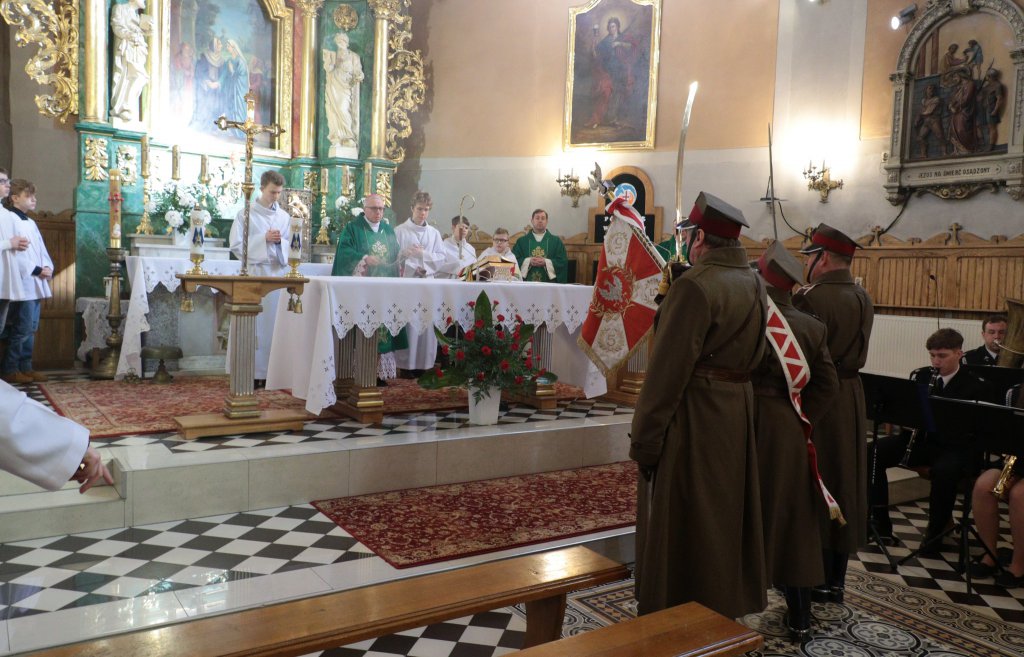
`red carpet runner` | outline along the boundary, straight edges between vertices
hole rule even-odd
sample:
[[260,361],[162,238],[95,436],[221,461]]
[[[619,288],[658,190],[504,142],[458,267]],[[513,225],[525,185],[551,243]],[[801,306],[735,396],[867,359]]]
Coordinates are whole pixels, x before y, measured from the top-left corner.
[[316,507],[354,537],[394,567],[404,568],[636,524],[636,465],[630,461],[586,468],[390,492],[313,502]]

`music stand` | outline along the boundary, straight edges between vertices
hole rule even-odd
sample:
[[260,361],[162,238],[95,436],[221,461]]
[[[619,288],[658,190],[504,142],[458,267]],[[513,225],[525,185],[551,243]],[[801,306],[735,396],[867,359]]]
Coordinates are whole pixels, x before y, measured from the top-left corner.
[[[907,427],[934,430],[934,425],[927,402],[927,387],[908,379],[865,373],[861,372],[860,376],[864,391],[867,416],[872,422],[873,437],[870,488],[874,490],[877,455],[877,442],[879,438],[879,427],[883,422]],[[871,537],[887,559],[892,573],[896,572],[898,564],[888,551],[886,545],[882,540],[874,518],[874,510],[880,506],[873,498],[870,502],[868,526]]]
[[994,401],[1000,404],[1004,402],[1007,391],[1014,386],[1024,382],[1024,368],[1015,368],[981,365],[961,365],[961,368],[992,386],[994,392],[998,392],[999,396]]
[[[928,398],[935,423],[951,433],[973,436],[979,451],[1024,456],[1024,442],[1020,438],[1024,433],[1024,409],[1003,406],[981,401],[971,401],[938,397]],[[938,541],[956,529],[960,531],[959,552],[959,564],[965,576],[966,592],[969,596],[972,589],[969,562],[969,535],[974,537],[1000,569],[998,557],[982,541],[970,518],[972,507],[971,494],[967,493],[964,500],[961,522],[938,536],[931,542]],[[899,562],[902,563],[916,555],[923,545]]]

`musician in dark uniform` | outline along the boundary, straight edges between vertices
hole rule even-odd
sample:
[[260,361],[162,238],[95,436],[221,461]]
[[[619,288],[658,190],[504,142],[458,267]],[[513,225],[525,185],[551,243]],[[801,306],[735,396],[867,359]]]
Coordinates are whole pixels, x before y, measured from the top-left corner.
[[[977,474],[980,468],[980,453],[972,444],[973,438],[940,430],[934,433],[918,431],[906,465],[913,469],[927,467],[931,485],[929,500],[929,520],[920,555],[935,556],[941,552],[940,536],[951,521],[960,479]],[[932,367],[920,368],[911,373],[911,379],[920,385],[929,387],[929,394],[948,398],[968,400],[991,400],[992,392],[988,385],[960,366],[963,336],[952,328],[942,328],[933,333],[925,343]],[[892,526],[888,511],[888,484],[885,469],[899,464],[906,454],[912,431],[904,428],[899,434],[880,438],[876,445],[872,512],[879,534],[892,537]]]
[[788,325],[809,369],[810,379],[800,392],[801,407],[810,424],[801,421],[789,396],[790,387],[775,348],[766,349],[763,363],[752,375],[755,404],[755,424],[767,574],[770,584],[784,589],[788,608],[787,625],[792,637],[800,641],[809,637],[811,624],[811,587],[825,582],[819,531],[820,510],[825,503],[822,492],[812,471],[805,429],[818,421],[839,390],[837,374],[827,347],[824,323],[792,307],[791,288],[803,281],[802,266],[777,240],[766,250],[757,267],[767,286],[767,293]]
[[840,384],[840,394],[814,427],[813,438],[817,452],[819,470],[826,485],[839,504],[847,523],[842,527],[824,517],[821,523],[826,586],[815,588],[813,597],[819,601],[842,602],[848,555],[866,544],[867,496],[866,410],[862,385],[858,373],[866,361],[873,320],[873,304],[867,292],[853,280],[850,270],[857,243],[841,232],[821,223],[812,235],[811,244],[801,251],[806,254],[805,277],[809,284],[799,290],[793,297],[794,306],[817,317],[826,325],[829,351],[835,364]]
[[965,365],[984,365],[995,366],[998,358],[1001,342],[1005,339],[1008,323],[1006,315],[997,314],[985,318],[982,327],[982,336],[984,344],[972,350],[965,352],[962,361]]
[[702,191],[684,228],[692,268],[672,284],[657,312],[650,364],[633,415],[630,456],[640,467],[636,561],[636,595],[641,615],[694,600],[729,618],[763,610],[767,603],[759,489],[750,374],[761,361],[765,345],[765,285],[748,267],[746,253],[738,239],[741,227],[747,225],[740,210]]
[[[981,560],[971,564],[971,576],[980,578],[995,575],[995,583],[1005,588],[1016,588],[1024,586],[1024,486],[1020,483],[1024,476],[1024,459],[1018,458],[1012,468],[1003,463],[1003,469],[997,468],[984,471],[976,481],[972,496],[972,511],[979,534],[989,551],[995,553],[1000,530],[1000,506],[994,490],[998,481],[1005,476],[1003,499],[1007,502],[1013,546],[1012,560],[998,575],[996,565],[988,553],[983,554]],[[1024,409],[1024,398],[1020,383],[1007,392],[1006,405]]]

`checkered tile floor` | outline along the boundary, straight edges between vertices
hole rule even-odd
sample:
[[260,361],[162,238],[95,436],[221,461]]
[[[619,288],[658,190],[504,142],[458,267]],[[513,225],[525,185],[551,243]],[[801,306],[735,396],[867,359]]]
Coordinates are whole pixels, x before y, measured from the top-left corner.
[[[303,430],[233,435],[185,441],[173,433],[134,435],[94,439],[95,443],[110,446],[162,445],[172,452],[192,452],[333,440],[369,436],[379,436],[456,429],[469,426],[469,418],[467,409],[432,413],[387,415],[381,424],[361,424],[346,418],[322,417],[305,423]],[[632,408],[595,400],[580,399],[560,401],[557,409],[545,411],[514,403],[502,403],[498,424],[507,424],[632,414]],[[15,386],[47,407],[53,407],[35,384],[20,384]],[[76,372],[46,372],[52,381],[73,381],[87,378],[84,374]]]

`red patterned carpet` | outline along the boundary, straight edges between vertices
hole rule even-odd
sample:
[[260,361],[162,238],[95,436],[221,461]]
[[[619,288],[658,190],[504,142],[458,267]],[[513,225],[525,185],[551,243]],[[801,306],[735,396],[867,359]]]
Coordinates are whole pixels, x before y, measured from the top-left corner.
[[[227,376],[193,377],[177,376],[172,384],[155,385],[148,382],[129,384],[118,381],[79,381],[42,383],[38,386],[56,410],[63,415],[87,427],[93,438],[175,431],[174,416],[220,412],[229,389]],[[304,401],[291,396],[287,391],[261,391],[256,392],[261,409],[303,409]]]
[[631,525],[636,522],[636,465],[630,461],[606,465],[523,476],[405,490],[312,502],[318,509],[394,567],[403,568]]

